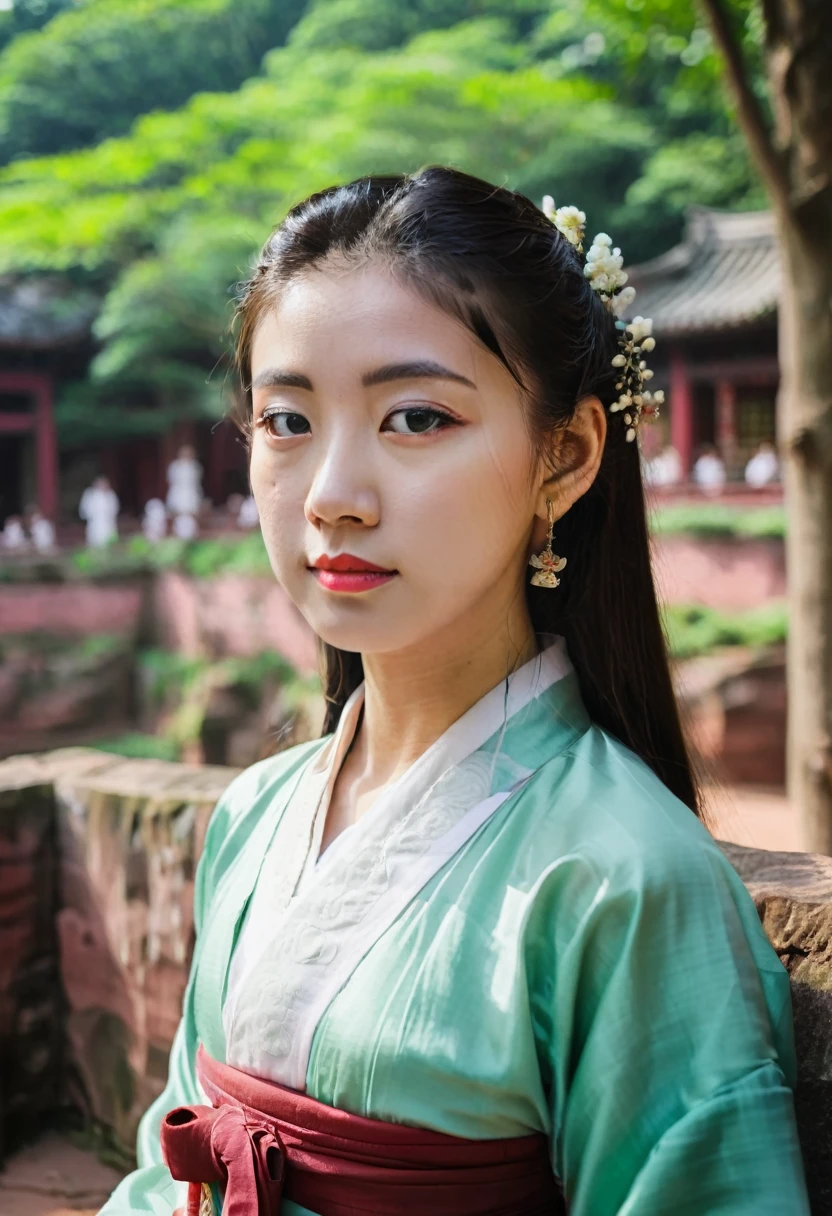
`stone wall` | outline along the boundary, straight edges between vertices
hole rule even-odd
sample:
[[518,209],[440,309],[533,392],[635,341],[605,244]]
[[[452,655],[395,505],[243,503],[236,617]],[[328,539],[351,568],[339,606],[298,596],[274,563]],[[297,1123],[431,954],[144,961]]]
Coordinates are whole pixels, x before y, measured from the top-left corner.
[[798,1083],[795,1095],[798,1123],[814,1216],[832,1214],[832,858],[811,854],[757,850],[720,841],[721,848],[750,891],[768,937],[790,974],[798,1066]]
[[[71,1097],[91,1116],[111,1128],[123,1143],[131,1145],[140,1113],[164,1086],[168,1052],[178,1020],[193,941],[192,905],[194,872],[213,804],[237,770],[124,760],[85,749],[67,749],[39,757],[19,757],[0,763],[0,926],[11,946],[0,952],[0,1058],[7,1063],[1,1076],[5,1119],[40,1112],[53,1096]],[[796,1106],[815,1215],[832,1213],[832,859],[807,854],[767,852],[719,842],[754,898],[765,930],[791,976],[799,1066]]]
[[44,1111],[54,1103],[55,1082],[63,1066],[63,1032],[64,1011],[58,963],[56,912],[58,896],[58,855],[52,783],[48,777],[31,774],[20,791],[5,779],[0,785],[0,1164],[9,1132],[27,1134]]
[[257,654],[266,649],[273,649],[286,658],[301,672],[317,671],[317,653],[314,635],[287,595],[274,579],[240,575],[220,575],[210,579],[198,580],[176,571],[162,571],[156,578],[153,587],[152,617],[157,641],[165,648],[189,655],[240,656]]
[[[32,1105],[41,1109],[40,1094],[60,1094],[112,1130],[122,1144],[132,1145],[139,1115],[164,1087],[169,1049],[179,1017],[193,939],[193,878],[210,812],[236,770],[123,759],[89,749],[65,749],[38,757],[18,757],[0,763],[0,840],[30,839],[29,853],[36,855],[38,839],[52,840],[56,858],[52,884],[30,866],[27,898],[13,902],[11,889],[5,898],[15,937],[22,943],[4,968],[2,992],[10,1009],[0,1028],[2,1056],[17,1057],[21,1028],[35,1023],[45,1009],[64,1046],[61,1055],[40,1050],[30,1068]],[[11,1113],[21,1107],[20,1083],[12,1093]]]
[[655,574],[660,594],[668,603],[699,604],[727,612],[751,610],[770,600],[783,600],[786,595],[785,550],[783,540],[720,537],[703,538],[680,534],[654,537],[651,544]]
[[60,636],[70,636],[104,634],[133,637],[139,628],[144,601],[144,579],[110,585],[104,582],[58,582],[7,584],[0,583],[0,635],[40,632]]

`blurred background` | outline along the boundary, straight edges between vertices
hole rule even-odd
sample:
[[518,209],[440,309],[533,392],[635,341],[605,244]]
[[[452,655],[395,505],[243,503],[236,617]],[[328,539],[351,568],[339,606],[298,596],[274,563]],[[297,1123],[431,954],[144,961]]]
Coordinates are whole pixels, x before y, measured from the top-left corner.
[[[0,729],[2,836],[0,847],[0,1006],[19,1029],[13,1052],[0,1024],[0,1117],[12,1149],[38,1127],[60,1068],[63,1108],[93,1112],[73,1138],[27,1147],[0,1178],[0,1207],[7,1216],[96,1208],[114,1178],[77,1154],[94,1142],[121,1169],[138,1114],[162,1081],[189,954],[191,876],[209,808],[235,769],[318,732],[322,715],[313,638],[270,574],[248,485],[246,447],[234,423],[229,331],[235,292],[272,225],[309,191],[369,172],[397,172],[439,161],[587,212],[589,235],[608,230],[623,249],[641,314],[653,317],[658,346],[651,363],[668,403],[642,443],[659,578],[676,681],[718,836],[762,848],[800,850],[801,826],[786,795],[786,524],[778,449],[778,311],[783,275],[776,223],[721,80],[722,60],[704,16],[686,0],[159,0],[0,0]],[[730,0],[728,11],[753,93],[764,93],[764,24],[756,0]],[[56,914],[40,923],[35,912],[50,900]],[[55,1001],[70,1032],[54,1031]],[[24,1069],[20,1035],[35,1053]]]

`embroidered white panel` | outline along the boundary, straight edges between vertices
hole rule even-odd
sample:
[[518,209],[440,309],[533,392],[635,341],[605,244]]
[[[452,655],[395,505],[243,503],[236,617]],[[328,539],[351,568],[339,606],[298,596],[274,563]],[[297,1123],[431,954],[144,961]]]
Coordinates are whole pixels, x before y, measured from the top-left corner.
[[[325,771],[310,772],[290,804],[272,842],[234,955],[224,1012],[228,1064],[297,1089],[304,1089],[313,1034],[324,1012],[365,955],[424,886],[532,773],[496,751],[479,750],[514,713],[572,669],[561,639],[489,693],[448,729],[376,802],[370,810],[315,864],[332,783],[360,709],[360,689],[353,695],[343,713]],[[495,769],[499,757],[504,788],[492,793]]]

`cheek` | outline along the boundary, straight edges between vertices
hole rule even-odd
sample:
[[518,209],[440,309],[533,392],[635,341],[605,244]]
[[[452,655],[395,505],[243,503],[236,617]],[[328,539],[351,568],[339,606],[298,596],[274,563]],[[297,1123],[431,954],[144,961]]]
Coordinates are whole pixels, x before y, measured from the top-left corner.
[[252,491],[258,508],[264,540],[271,555],[291,549],[301,532],[303,525],[304,492],[297,475],[291,467],[277,468],[272,454],[264,443],[258,441],[255,436],[251,453],[249,472]]
[[485,583],[512,561],[524,543],[533,515],[533,499],[529,478],[529,451],[513,437],[499,453],[482,442],[453,462],[438,461],[430,475],[415,479],[411,485],[398,484],[391,502],[407,536],[403,559],[415,576],[454,573],[454,583],[461,591],[464,585]]

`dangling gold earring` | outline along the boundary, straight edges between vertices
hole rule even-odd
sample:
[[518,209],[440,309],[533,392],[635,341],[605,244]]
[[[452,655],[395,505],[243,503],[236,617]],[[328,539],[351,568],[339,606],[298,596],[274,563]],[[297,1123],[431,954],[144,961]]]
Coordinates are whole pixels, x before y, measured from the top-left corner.
[[555,588],[560,584],[560,580],[555,576],[567,565],[567,559],[554,554],[552,548],[554,521],[554,508],[552,502],[547,498],[547,511],[549,524],[546,548],[538,555],[532,555],[529,560],[529,565],[534,567],[536,571],[531,578],[531,585],[546,588]]

